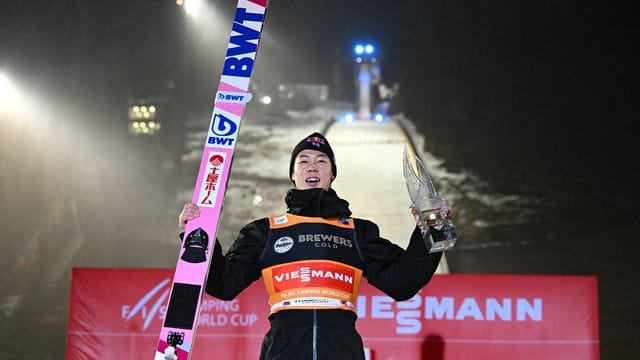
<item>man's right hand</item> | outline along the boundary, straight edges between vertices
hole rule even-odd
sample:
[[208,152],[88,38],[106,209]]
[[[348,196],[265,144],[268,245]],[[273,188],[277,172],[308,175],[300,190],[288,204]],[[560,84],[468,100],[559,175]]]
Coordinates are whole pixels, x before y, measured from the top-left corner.
[[186,203],[178,217],[179,223],[179,228],[185,229],[187,222],[191,220],[200,216],[200,211],[197,205],[190,203]]

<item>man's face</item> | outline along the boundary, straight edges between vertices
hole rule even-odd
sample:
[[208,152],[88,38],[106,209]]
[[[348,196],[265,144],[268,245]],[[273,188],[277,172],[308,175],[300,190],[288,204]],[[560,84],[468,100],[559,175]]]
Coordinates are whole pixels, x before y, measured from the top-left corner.
[[331,162],[328,156],[321,151],[307,149],[298,153],[294,161],[294,165],[292,177],[297,189],[301,190],[313,188],[321,188],[327,190],[330,188],[333,178]]

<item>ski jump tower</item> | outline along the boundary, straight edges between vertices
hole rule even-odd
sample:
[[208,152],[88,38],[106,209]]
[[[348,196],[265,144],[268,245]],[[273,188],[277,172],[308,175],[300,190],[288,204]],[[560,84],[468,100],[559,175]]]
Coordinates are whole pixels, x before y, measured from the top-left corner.
[[357,101],[358,105],[357,120],[370,120],[372,117],[373,96],[372,86],[380,84],[380,66],[376,54],[375,46],[371,44],[358,43],[354,47],[354,52],[356,67],[355,73],[356,75]]

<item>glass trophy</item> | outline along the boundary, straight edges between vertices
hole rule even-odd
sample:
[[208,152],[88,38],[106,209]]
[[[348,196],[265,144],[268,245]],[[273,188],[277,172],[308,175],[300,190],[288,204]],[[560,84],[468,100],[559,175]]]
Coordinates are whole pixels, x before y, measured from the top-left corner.
[[430,175],[424,163],[410,150],[408,145],[405,144],[403,160],[403,171],[408,192],[412,203],[411,208],[417,215],[420,227],[423,231],[424,238],[431,244],[430,253],[438,252],[450,249],[454,246],[457,240],[457,236],[450,216],[451,208],[443,197],[438,196]]

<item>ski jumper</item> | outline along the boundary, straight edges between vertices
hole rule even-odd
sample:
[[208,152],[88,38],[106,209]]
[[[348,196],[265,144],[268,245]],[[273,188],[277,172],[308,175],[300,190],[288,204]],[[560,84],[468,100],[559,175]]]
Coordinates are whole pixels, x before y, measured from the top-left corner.
[[351,359],[364,360],[363,342],[355,327],[356,316],[354,305],[362,278],[394,299],[399,301],[411,298],[429,281],[436,270],[442,253],[429,254],[429,248],[419,229],[415,229],[406,250],[379,236],[378,226],[371,221],[350,217],[348,202],[338,197],[335,191],[318,189],[300,190],[288,190],[286,201],[288,208],[287,213],[254,221],[244,227],[226,255],[222,255],[220,244],[216,240],[205,292],[223,300],[231,300],[254,281],[262,277],[269,297],[271,327],[263,340],[260,359],[313,359],[318,360]]

